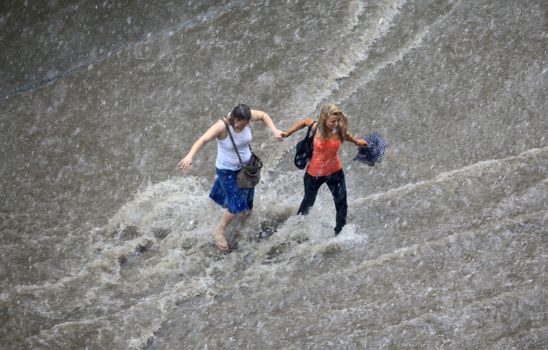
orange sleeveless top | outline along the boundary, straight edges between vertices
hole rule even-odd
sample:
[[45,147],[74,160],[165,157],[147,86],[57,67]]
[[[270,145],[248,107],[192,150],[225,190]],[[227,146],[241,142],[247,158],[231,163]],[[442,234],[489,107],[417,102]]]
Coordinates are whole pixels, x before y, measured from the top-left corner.
[[314,142],[312,158],[307,169],[307,173],[312,176],[327,176],[340,170],[342,167],[338,151],[342,143],[340,139],[335,139],[325,140],[314,136]]

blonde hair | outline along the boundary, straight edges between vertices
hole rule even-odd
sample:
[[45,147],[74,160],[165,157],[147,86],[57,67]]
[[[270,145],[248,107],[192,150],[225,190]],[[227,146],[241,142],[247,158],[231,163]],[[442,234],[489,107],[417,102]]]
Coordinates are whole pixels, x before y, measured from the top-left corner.
[[318,129],[320,137],[324,139],[327,139],[329,135],[327,131],[326,121],[329,116],[333,114],[339,114],[340,116],[339,126],[336,131],[341,141],[344,142],[345,137],[347,133],[348,127],[348,121],[346,116],[342,109],[334,104],[331,103],[323,105],[321,109],[320,114],[318,121]]

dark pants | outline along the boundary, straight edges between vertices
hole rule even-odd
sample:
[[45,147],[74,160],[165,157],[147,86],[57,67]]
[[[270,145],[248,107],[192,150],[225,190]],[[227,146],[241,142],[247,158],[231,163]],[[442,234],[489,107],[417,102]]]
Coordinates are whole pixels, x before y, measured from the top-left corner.
[[325,182],[333,195],[336,211],[336,221],[335,234],[338,234],[346,223],[347,209],[347,197],[345,179],[343,171],[342,169],[337,172],[327,176],[312,176],[305,172],[304,179],[304,186],[305,192],[304,197],[299,207],[298,214],[306,215],[314,204],[319,189]]

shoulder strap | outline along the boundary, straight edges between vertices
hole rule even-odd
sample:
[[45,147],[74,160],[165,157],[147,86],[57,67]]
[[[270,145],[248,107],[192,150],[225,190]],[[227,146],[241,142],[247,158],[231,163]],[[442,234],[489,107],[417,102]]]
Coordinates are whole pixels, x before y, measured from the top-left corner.
[[314,135],[314,133],[312,133],[312,129],[314,125],[315,123],[316,125],[316,121],[314,121],[308,128],[306,138],[308,138]]
[[241,167],[243,167],[243,162],[241,158],[235,143],[232,135],[229,128],[229,124],[227,122],[224,117],[223,117],[222,121],[224,122],[226,129],[231,141],[235,151],[237,155],[240,162]]

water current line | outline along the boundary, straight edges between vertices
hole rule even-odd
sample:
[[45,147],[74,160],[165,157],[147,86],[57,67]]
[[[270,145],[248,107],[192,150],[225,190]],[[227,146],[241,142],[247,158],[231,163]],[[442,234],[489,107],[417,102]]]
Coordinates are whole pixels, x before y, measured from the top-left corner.
[[[152,297],[147,296],[137,300],[133,307],[120,309],[108,317],[87,318],[77,321],[64,322],[53,325],[49,330],[43,330],[39,336],[34,336],[32,340],[39,341],[49,335],[63,334],[64,328],[68,331],[76,326],[94,324],[99,324],[107,328],[111,318],[132,322],[135,310],[147,309],[154,316],[152,320],[128,334],[127,345],[133,348],[140,348],[146,345],[162,327],[168,316],[170,311],[182,302],[190,298],[205,296],[208,300],[212,301],[211,295],[215,293],[215,283],[200,283],[199,287],[188,288],[187,281],[182,281]],[[360,200],[367,201],[375,200],[382,196],[390,196],[394,193],[413,190],[428,183],[446,181],[458,176],[478,173],[490,167],[504,167],[504,163],[522,159],[537,160],[542,166],[542,159],[548,155],[548,147],[537,149],[530,149],[518,155],[496,160],[483,161],[455,170],[442,173],[431,179],[366,197]],[[491,233],[490,229],[483,229],[479,232],[475,229],[456,232],[448,236],[435,240],[400,248],[388,253],[382,254],[372,259],[365,261],[353,269],[360,271],[376,266],[381,266],[387,262],[406,258],[436,247],[444,247],[450,243],[466,238],[470,238]],[[48,282],[42,286],[29,286],[16,288],[18,294],[39,293],[45,289],[65,289],[73,283],[77,283],[76,276],[62,279],[53,284]],[[78,275],[84,278],[89,269],[101,263],[100,258],[81,271]],[[515,223],[511,217],[498,222],[503,226]],[[401,326],[405,325],[430,314],[421,314],[413,319],[405,321]],[[488,304],[499,299],[503,294],[488,300]],[[486,301],[481,301],[465,307],[472,308]],[[18,295],[6,295],[3,300],[15,298]],[[353,206],[361,201],[353,201]],[[527,215],[537,215],[532,212]],[[325,279],[325,275],[322,275],[321,279]],[[257,260],[256,265],[261,263]]]
[[352,201],[352,205],[359,206],[369,202],[373,200],[377,200],[383,197],[397,195],[403,193],[409,192],[417,188],[430,184],[439,183],[444,182],[454,177],[476,172],[486,168],[498,166],[502,163],[515,160],[523,159],[529,157],[542,157],[548,155],[548,147],[542,148],[534,148],[526,151],[516,156],[511,156],[506,158],[500,159],[485,160],[457,169],[441,173],[434,177],[433,178],[402,186],[396,188],[392,188],[384,192],[372,194],[366,197],[356,199]]
[[[369,50],[371,46],[387,34],[394,25],[394,21],[400,14],[402,9],[406,4],[407,0],[396,0],[386,4],[384,13],[379,21],[379,27],[374,28],[373,33],[367,29],[361,32],[358,24],[359,18],[365,9],[363,5],[359,6],[356,13],[353,17],[351,23],[347,26],[348,32],[347,37],[356,33],[359,34],[357,40],[353,40],[353,45],[347,45],[351,49],[344,57],[355,57],[354,62],[343,64],[334,70],[338,72],[337,76],[330,76],[326,85],[328,88],[314,96],[314,102],[310,104],[315,110],[315,106],[325,100],[330,99],[338,103],[341,103],[348,98],[362,86],[373,80],[380,71],[389,65],[394,64],[400,61],[409,53],[414,49],[421,46],[422,42],[431,29],[447,19],[460,4],[462,0],[460,0],[448,11],[430,25],[415,35],[413,39],[404,47],[391,55],[388,59],[378,64],[369,74],[365,75],[363,79],[352,80],[352,84],[346,89],[340,89],[343,83],[342,79],[350,77],[353,71],[358,67],[361,62],[367,60]],[[277,166],[281,162],[289,152],[293,152],[293,143],[286,143],[284,147],[278,147],[279,152],[277,156],[270,160]],[[313,114],[312,109],[304,114]],[[336,93],[339,97],[335,96],[329,98]],[[292,105],[295,103],[288,103]]]
[[[370,70],[368,74],[359,75],[356,79],[351,80],[352,83],[348,83],[348,87],[341,89],[342,81],[331,93],[337,93],[343,101],[349,98],[361,87],[372,81],[377,75],[381,71],[389,65],[393,65],[400,61],[413,50],[421,46],[422,43],[426,36],[431,32],[432,28],[436,28],[441,23],[451,16],[454,11],[460,4],[462,0],[459,0],[451,9],[442,16],[437,19],[430,25],[425,27],[419,32],[403,47],[399,51],[394,52],[386,59],[378,64]],[[372,43],[373,44],[377,39],[374,39]],[[350,76],[351,72],[347,75]]]
[[[548,147],[536,148],[525,151],[518,155],[500,159],[495,159],[482,161],[457,169],[441,173],[433,178],[402,186],[390,189],[384,192],[375,193],[363,198],[354,199],[350,204],[354,206],[359,206],[388,196],[389,197],[403,193],[409,192],[429,184],[444,182],[459,176],[476,173],[487,168],[501,166],[502,163],[523,159],[539,157],[540,158],[548,156]],[[47,282],[41,285],[32,285],[18,286],[13,289],[18,293],[28,293],[41,290],[45,288],[52,289],[60,289],[65,288],[67,284],[76,279],[83,278],[89,274],[89,269],[95,265],[99,264],[101,260],[107,257],[103,257],[90,263],[78,273],[60,279],[53,283]],[[131,247],[125,247],[132,252],[138,244],[142,244],[148,237],[142,237],[138,240],[132,241]]]
[[196,19],[191,19],[167,28],[155,34],[147,33],[141,40],[133,42],[111,50],[102,57],[86,61],[66,70],[61,73],[49,78],[41,80],[36,83],[29,83],[22,86],[0,94],[0,99],[6,99],[12,96],[27,92],[33,91],[78,72],[82,71],[100,63],[104,62],[112,57],[137,47],[166,36],[171,36],[177,33],[188,31],[202,25],[206,22],[222,16],[237,8],[243,8],[246,3],[242,0],[236,0],[213,10],[209,10],[204,14],[196,16]]

